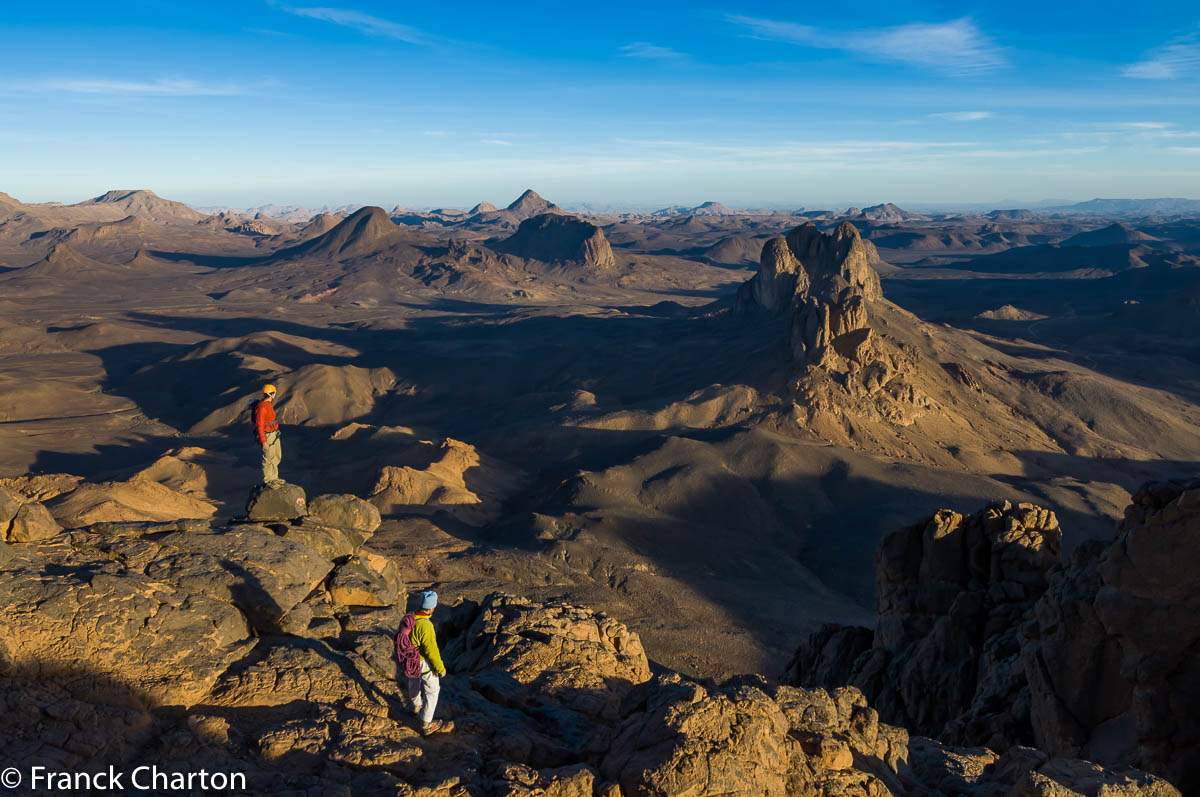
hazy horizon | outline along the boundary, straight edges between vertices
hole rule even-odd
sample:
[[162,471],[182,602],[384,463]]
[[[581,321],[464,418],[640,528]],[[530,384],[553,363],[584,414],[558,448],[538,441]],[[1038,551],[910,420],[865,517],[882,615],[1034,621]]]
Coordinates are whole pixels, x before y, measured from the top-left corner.
[[505,207],[527,189],[531,189],[565,209],[594,209],[615,212],[646,212],[673,207],[695,207],[708,202],[716,202],[731,209],[792,211],[799,210],[824,210],[843,211],[852,207],[862,208],[891,203],[911,210],[1002,209],[1038,209],[1083,202],[1096,199],[1126,201],[1178,200],[1200,201],[1194,197],[1113,196],[1072,198],[1014,199],[947,201],[915,201],[886,198],[867,200],[842,199],[838,200],[781,202],[768,200],[739,202],[710,198],[692,201],[664,201],[657,203],[642,201],[619,202],[584,199],[564,200],[544,193],[531,186],[516,190],[498,199],[485,197],[455,202],[433,203],[426,201],[399,201],[375,198],[335,201],[318,198],[307,201],[273,198],[240,203],[227,201],[194,201],[153,188],[109,188],[80,197],[35,200],[13,194],[0,185],[0,191],[28,204],[46,203],[73,204],[93,199],[111,191],[148,190],[165,199],[182,202],[195,209],[230,208],[242,210],[273,206],[282,207],[294,206],[310,209],[378,206],[388,210],[398,206],[413,211],[426,211],[439,208],[468,209],[485,200],[500,208]]
[[9,9],[1,38],[0,139],[10,156],[0,166],[0,189],[26,201],[77,201],[113,186],[140,185],[195,205],[346,204],[369,201],[444,207],[503,200],[530,185],[555,201],[654,206],[718,200],[732,206],[848,204],[872,197],[899,203],[989,203],[988,197],[1158,197],[1194,195],[1200,170],[1200,19],[1182,2],[1139,9],[1136,18],[1021,2],[960,9],[945,3],[865,3],[852,22],[834,8],[797,9],[779,1],[696,9],[680,4],[609,4],[602,15],[589,8],[511,8],[470,2],[453,10],[354,1],[332,7],[300,7],[272,1],[187,7],[69,3]]

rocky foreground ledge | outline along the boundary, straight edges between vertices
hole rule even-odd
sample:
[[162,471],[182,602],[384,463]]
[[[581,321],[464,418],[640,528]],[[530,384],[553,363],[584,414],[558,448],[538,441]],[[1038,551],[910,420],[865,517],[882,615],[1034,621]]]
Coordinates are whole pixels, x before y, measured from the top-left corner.
[[561,797],[656,795],[1106,795],[1179,795],[1169,783],[1144,771],[1046,755],[1031,747],[954,747],[882,722],[858,687],[788,687],[755,675],[703,684],[651,666],[638,637],[618,621],[578,606],[493,594],[479,604],[461,602],[438,613],[439,636],[451,674],[444,682],[442,704],[458,725],[454,733],[422,739],[403,701],[392,652],[393,634],[405,608],[406,590],[389,560],[369,548],[379,513],[352,496],[324,496],[307,503],[289,487],[253,498],[249,521],[218,526],[204,520],[163,523],[102,523],[69,532],[30,524],[38,513],[13,494],[0,493],[0,593],[5,599],[0,621],[0,747],[9,763],[72,772],[153,765],[165,771],[243,772],[251,793]]

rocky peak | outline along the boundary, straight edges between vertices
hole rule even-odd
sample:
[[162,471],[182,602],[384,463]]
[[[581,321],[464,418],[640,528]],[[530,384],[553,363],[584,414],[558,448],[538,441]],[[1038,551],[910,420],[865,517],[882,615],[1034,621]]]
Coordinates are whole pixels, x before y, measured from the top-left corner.
[[615,260],[610,246],[602,230],[597,226],[574,216],[555,213],[546,213],[524,220],[512,236],[496,245],[496,250],[552,264],[578,264],[595,271],[615,269]]
[[381,207],[369,206],[360,209],[323,234],[295,247],[284,250],[279,254],[297,254],[344,259],[373,253],[388,245],[400,230]]
[[840,368],[839,358],[866,366],[872,343],[867,310],[868,302],[882,299],[879,277],[870,264],[871,252],[853,225],[842,222],[831,235],[826,235],[810,222],[793,229],[787,236],[788,247],[803,265],[812,283],[808,296],[798,301],[792,324],[791,343],[794,357],[805,364]]
[[871,265],[873,247],[869,248],[854,225],[848,222],[841,222],[831,235],[824,234],[813,223],[809,222],[792,229],[787,236],[788,246],[808,272],[815,292],[826,292],[825,287],[837,276],[869,301],[882,299],[882,292],[878,274]]
[[794,255],[784,238],[773,238],[764,243],[760,257],[760,266],[757,274],[741,286],[736,298],[735,311],[741,313],[760,311],[775,313],[791,307],[796,296],[806,296],[810,286],[808,273]]
[[531,189],[527,189],[505,209],[523,219],[560,210],[558,206],[546,200]]
[[473,216],[482,213],[496,212],[498,207],[487,201],[481,201],[470,210],[468,214]]

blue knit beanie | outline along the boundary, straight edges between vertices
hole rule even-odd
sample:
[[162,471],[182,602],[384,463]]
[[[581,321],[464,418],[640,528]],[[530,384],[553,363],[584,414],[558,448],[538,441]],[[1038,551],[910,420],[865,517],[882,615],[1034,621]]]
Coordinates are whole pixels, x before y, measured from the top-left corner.
[[431,610],[436,607],[438,599],[437,593],[432,590],[426,590],[420,594],[420,608],[423,610]]

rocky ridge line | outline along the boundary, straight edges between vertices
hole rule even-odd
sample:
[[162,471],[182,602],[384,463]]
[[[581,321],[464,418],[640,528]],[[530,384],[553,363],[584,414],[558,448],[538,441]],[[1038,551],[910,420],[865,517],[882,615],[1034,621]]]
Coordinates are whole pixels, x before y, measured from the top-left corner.
[[168,769],[246,772],[254,790],[303,794],[500,795],[548,797],[763,794],[860,795],[909,794],[1178,795],[1167,783],[1142,772],[1050,757],[1035,750],[955,749],[884,723],[858,689],[775,686],[759,676],[741,676],[721,684],[694,682],[668,670],[654,675],[638,636],[615,619],[560,601],[538,603],[503,594],[445,607],[436,618],[451,676],[444,682],[443,705],[458,727],[453,734],[423,739],[404,703],[393,652],[393,634],[405,607],[405,589],[391,563],[367,545],[379,518],[373,507],[353,496],[305,497],[298,487],[286,485],[254,492],[246,521],[218,528],[206,521],[99,523],[36,541],[0,544],[0,590],[11,596],[0,624],[0,699],[9,718],[0,738],[11,755],[60,770],[151,762]]

